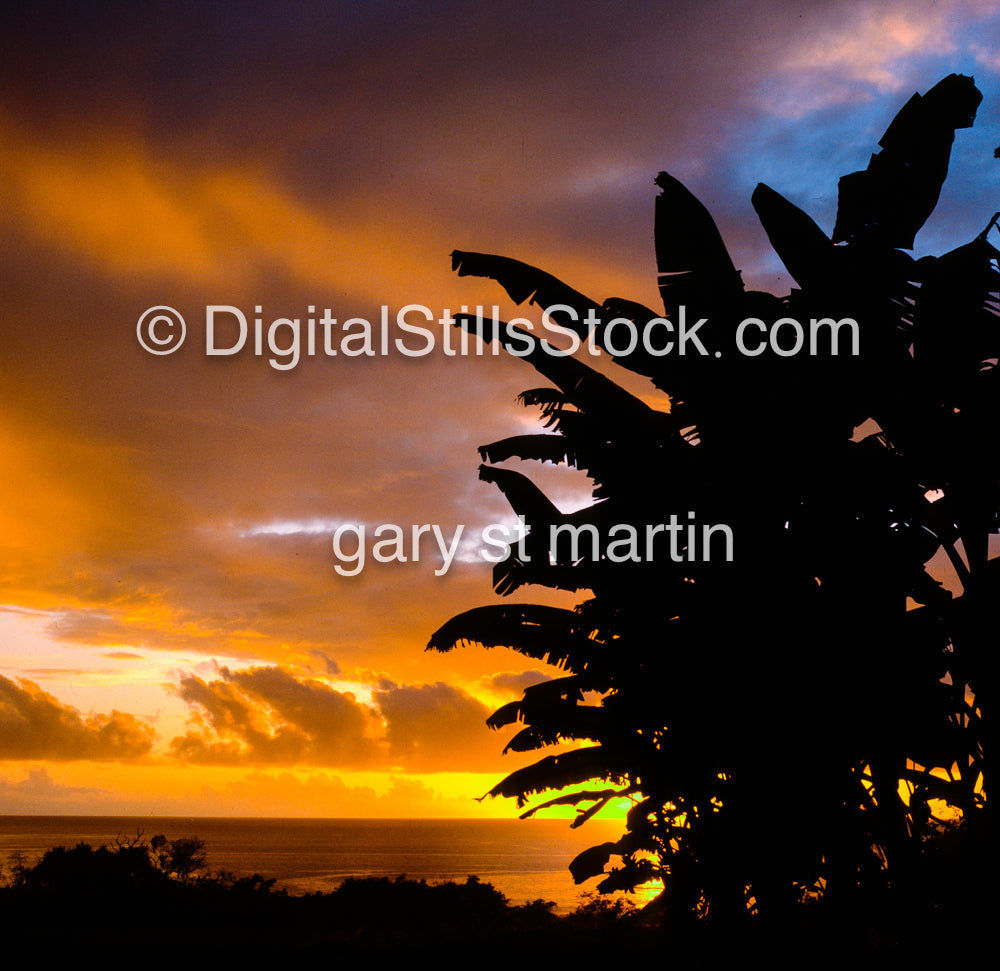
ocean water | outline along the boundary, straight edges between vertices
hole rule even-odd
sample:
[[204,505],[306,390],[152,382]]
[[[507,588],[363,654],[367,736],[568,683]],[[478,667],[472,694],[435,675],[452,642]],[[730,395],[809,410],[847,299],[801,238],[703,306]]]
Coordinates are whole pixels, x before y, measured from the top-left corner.
[[[333,891],[347,876],[405,876],[431,883],[477,876],[495,886],[515,904],[539,898],[555,901],[560,913],[576,908],[597,880],[575,887],[567,867],[572,858],[588,847],[620,836],[622,823],[592,820],[578,830],[570,830],[568,820],[481,820],[317,819],[27,816],[0,816],[0,860],[5,864],[11,852],[19,851],[31,862],[53,846],[87,842],[94,846],[142,834],[147,840],[160,832],[170,839],[195,836],[205,841],[211,870],[226,869],[240,876],[258,873],[293,894]],[[653,898],[656,887],[635,895],[637,905]]]

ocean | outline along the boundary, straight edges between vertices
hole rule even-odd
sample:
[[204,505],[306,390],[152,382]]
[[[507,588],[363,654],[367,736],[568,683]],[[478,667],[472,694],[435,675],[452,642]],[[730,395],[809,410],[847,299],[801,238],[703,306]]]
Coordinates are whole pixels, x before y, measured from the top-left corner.
[[[205,841],[210,870],[229,870],[239,877],[258,873],[294,895],[333,891],[346,877],[407,877],[432,883],[477,876],[503,892],[513,904],[540,898],[556,902],[559,913],[573,910],[598,880],[575,887],[567,868],[574,856],[587,847],[619,837],[623,823],[593,819],[579,829],[570,829],[568,820],[336,819],[0,816],[0,860],[4,865],[15,850],[32,862],[53,846],[86,842],[96,846],[140,834],[147,840],[160,832],[169,839],[195,836]],[[635,903],[642,905],[655,895],[657,887],[635,894]]]

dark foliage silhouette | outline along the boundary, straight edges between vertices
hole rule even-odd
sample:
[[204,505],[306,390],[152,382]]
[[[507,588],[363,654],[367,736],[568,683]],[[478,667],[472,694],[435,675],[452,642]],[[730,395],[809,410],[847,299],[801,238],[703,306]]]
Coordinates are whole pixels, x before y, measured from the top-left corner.
[[439,957],[442,947],[485,946],[498,967],[539,965],[538,955],[552,953],[591,958],[647,950],[654,943],[627,908],[591,905],[563,918],[553,913],[554,903],[538,900],[522,905],[512,905],[500,891],[472,876],[462,883],[429,884],[404,878],[348,878],[335,891],[296,897],[273,891],[274,879],[221,873],[184,877],[171,863],[172,852],[185,861],[193,844],[202,855],[205,845],[197,838],[143,840],[142,835],[95,848],[86,843],[50,849],[34,864],[17,855],[8,863],[8,880],[0,880],[0,930],[12,939],[41,942],[47,959],[106,954],[110,945],[119,953],[148,953],[151,942],[198,968],[221,955],[258,967],[262,960],[287,963],[298,958],[312,962],[378,953],[410,958],[421,950]]
[[[555,434],[521,435],[479,449],[486,464],[514,458],[562,463],[585,471],[593,481],[594,505],[566,516],[522,473],[483,464],[479,475],[499,488],[530,530],[520,559],[515,549],[494,571],[495,590],[504,596],[527,584],[589,593],[574,610],[519,604],[479,607],[450,620],[433,635],[428,648],[445,651],[464,643],[507,647],[563,668],[563,676],[534,685],[488,720],[493,728],[521,724],[506,749],[523,752],[572,743],[501,781],[489,792],[525,802],[548,789],[560,793],[523,813],[554,805],[577,806],[576,826],[621,796],[632,800],[621,839],[588,849],[569,864],[577,883],[601,875],[600,891],[629,890],[653,877],[664,880],[658,906],[668,926],[788,927],[806,911],[890,944],[930,920],[973,919],[980,889],[971,864],[986,844],[981,660],[991,641],[1000,573],[987,548],[1000,516],[998,254],[984,232],[948,254],[915,259],[906,252],[938,200],[956,130],[972,125],[981,96],[970,77],[951,75],[897,113],[866,170],[841,178],[837,222],[831,238],[800,208],[762,184],[751,199],[770,241],[798,287],[784,297],[745,289],[710,214],[684,186],[664,172],[656,179],[655,246],[664,316],[675,325],[705,320],[697,334],[709,353],[664,353],[665,327],[649,329],[652,347],[623,350],[622,317],[639,333],[660,314],[622,298],[597,303],[534,267],[503,257],[456,251],[457,272],[496,280],[514,302],[561,308],[550,319],[586,339],[588,311],[598,320],[591,339],[619,366],[649,378],[670,408],[658,411],[579,359],[526,348],[525,330],[504,324],[496,335],[469,316],[456,322],[522,355],[551,385],[521,394]],[[806,345],[793,355],[793,327],[783,324],[775,345],[765,343],[763,328],[787,317],[803,323]],[[592,545],[553,542],[551,526],[594,526]],[[702,523],[730,526],[734,556],[703,542]],[[925,568],[935,555],[949,562],[954,578],[946,589]],[[673,516],[682,528],[657,532],[647,554],[644,539]],[[639,556],[630,552],[625,526],[636,531]],[[848,328],[841,320],[857,321],[857,355]]]
[[49,849],[33,867],[22,866],[15,875],[14,885],[30,890],[77,896],[87,895],[96,898],[114,898],[139,892],[152,892],[162,890],[169,876],[156,867],[145,846],[139,845],[102,846],[95,849],[87,843],[80,843],[71,848],[60,846]]
[[196,837],[190,837],[168,840],[163,834],[157,834],[151,840],[149,846],[149,854],[160,871],[183,883],[189,883],[200,875],[205,875],[208,868],[206,847],[204,841]]

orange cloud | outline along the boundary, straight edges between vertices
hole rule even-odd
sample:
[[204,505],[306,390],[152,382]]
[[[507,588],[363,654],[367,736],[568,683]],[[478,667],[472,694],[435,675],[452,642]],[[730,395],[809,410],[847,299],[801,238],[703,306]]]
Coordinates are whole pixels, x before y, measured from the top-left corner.
[[405,294],[400,305],[426,296],[428,276],[448,280],[447,256],[454,244],[439,226],[432,236],[420,216],[397,210],[391,224],[384,221],[384,207],[371,198],[328,200],[326,206],[302,200],[266,172],[246,162],[206,158],[202,164],[153,157],[139,141],[108,131],[85,139],[69,138],[57,145],[45,144],[0,116],[0,167],[4,168],[8,218],[35,237],[72,256],[90,259],[112,277],[150,280],[171,279],[178,283],[238,291],[280,270],[291,279],[317,288],[316,303],[326,292],[382,304],[390,292]]
[[485,726],[492,709],[461,689],[442,683],[401,686],[385,680],[371,694],[373,706],[363,704],[350,692],[339,691],[316,679],[296,677],[275,665],[241,670],[220,669],[220,678],[208,681],[192,675],[182,676],[176,692],[194,712],[190,729],[170,742],[170,753],[178,760],[194,764],[327,766],[348,769],[380,767],[417,772],[488,771],[497,765],[503,742]]
[[180,760],[197,763],[240,764],[298,764],[361,767],[374,763],[377,753],[374,713],[356,701],[352,695],[335,690],[315,679],[298,680],[278,667],[266,667],[233,672],[221,667],[221,679],[208,682],[193,676],[183,677],[177,690],[180,697],[197,711],[196,723],[200,726],[171,741],[171,753]]
[[458,688],[440,682],[433,684],[399,686],[388,683],[372,694],[387,724],[386,736],[391,764],[404,766],[415,771],[456,771],[480,769],[496,761],[496,753],[502,746],[497,736],[491,737],[484,725],[491,712],[484,704]]
[[148,755],[152,748],[154,733],[152,727],[130,714],[114,711],[109,714],[91,714],[84,716],[75,708],[65,705],[30,681],[20,678],[16,684],[0,674],[0,759],[92,760],[134,760]]

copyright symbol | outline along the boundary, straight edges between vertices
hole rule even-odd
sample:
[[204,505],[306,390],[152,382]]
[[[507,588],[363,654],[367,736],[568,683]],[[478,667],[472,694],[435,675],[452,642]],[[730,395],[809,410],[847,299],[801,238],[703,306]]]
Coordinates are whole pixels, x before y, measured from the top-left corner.
[[156,355],[165,355],[173,353],[183,344],[186,336],[186,326],[182,315],[176,310],[168,306],[155,306],[146,310],[139,318],[136,331],[139,343],[148,353]]

